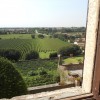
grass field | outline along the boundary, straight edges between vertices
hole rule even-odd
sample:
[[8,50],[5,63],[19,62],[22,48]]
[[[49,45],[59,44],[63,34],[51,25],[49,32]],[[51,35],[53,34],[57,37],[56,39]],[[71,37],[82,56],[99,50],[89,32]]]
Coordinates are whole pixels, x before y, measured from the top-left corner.
[[57,52],[55,51],[52,51],[48,52],[39,52],[39,54],[40,58],[44,59],[45,58],[49,58],[50,53]]
[[78,64],[79,62],[83,62],[84,59],[83,56],[78,56],[80,57],[72,57],[65,59],[64,60],[64,64],[72,64],[70,63],[74,64]]
[[53,52],[57,51],[58,49],[64,46],[69,45],[69,43],[63,41],[57,38],[52,38],[46,37],[42,39],[38,38],[33,39],[31,38],[31,34],[11,34],[9,35],[0,35],[0,38],[2,38],[0,41],[0,49],[13,49],[20,50],[22,54],[22,58],[24,58],[26,53],[32,50],[35,50],[39,52],[40,58],[48,58],[50,53]]

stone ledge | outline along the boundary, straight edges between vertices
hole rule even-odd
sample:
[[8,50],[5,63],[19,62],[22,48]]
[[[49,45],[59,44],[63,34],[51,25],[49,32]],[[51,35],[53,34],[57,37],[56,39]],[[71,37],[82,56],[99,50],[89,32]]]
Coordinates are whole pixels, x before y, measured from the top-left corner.
[[59,85],[59,83],[57,83],[55,84],[43,85],[43,86],[29,87],[28,90],[28,94],[33,94],[42,92],[51,91],[52,91],[65,88],[74,87],[75,87],[75,84],[71,83],[68,84],[63,86]]
[[82,88],[80,87],[72,87],[70,88],[66,88],[52,91],[46,92],[37,93],[35,94],[25,95],[14,97],[10,99],[0,99],[3,100],[56,100],[67,97],[79,95],[84,94],[82,92]]

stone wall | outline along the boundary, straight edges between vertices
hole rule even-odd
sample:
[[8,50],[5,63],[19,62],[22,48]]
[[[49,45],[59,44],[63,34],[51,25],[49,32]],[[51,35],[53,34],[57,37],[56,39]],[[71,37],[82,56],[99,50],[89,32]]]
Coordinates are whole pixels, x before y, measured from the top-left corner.
[[60,67],[64,67],[65,70],[83,70],[83,65],[84,67],[83,63],[79,63],[81,64],[75,64],[63,65]]
[[[82,63],[78,64],[74,64],[64,65],[60,65],[58,69],[59,70],[60,78],[60,85],[74,84],[75,84],[75,80],[79,79],[80,78],[81,79],[82,75],[83,65]],[[78,72],[81,71],[81,73]],[[82,80],[80,80],[78,80],[80,81]],[[76,76],[77,76],[77,77],[76,78]]]

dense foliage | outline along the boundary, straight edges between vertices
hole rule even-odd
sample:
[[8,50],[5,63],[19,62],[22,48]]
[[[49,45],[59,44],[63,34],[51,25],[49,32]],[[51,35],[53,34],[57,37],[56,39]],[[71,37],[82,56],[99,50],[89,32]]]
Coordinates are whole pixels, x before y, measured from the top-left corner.
[[35,35],[33,34],[31,36],[33,40],[35,37]]
[[74,57],[75,56],[79,55],[83,52],[82,51],[78,45],[77,45],[71,44],[73,45],[69,45],[65,47],[61,47],[63,48],[59,49],[59,52],[58,50],[59,54],[61,54],[63,56],[70,56],[71,53]]
[[70,36],[72,35],[69,36],[66,32],[65,34],[53,34],[53,38],[58,38],[63,41],[68,41],[69,39],[71,43],[75,43],[74,42],[76,38],[81,38],[82,36],[83,35],[78,35],[72,36],[74,35]]
[[19,60],[21,56],[21,52],[17,50],[11,49],[0,49],[0,56],[4,57],[10,60],[18,61]]
[[49,58],[53,58],[57,57],[57,52],[53,52],[55,53],[50,53]]
[[43,39],[44,37],[44,35],[40,34],[39,33],[38,38],[39,38]]
[[26,94],[27,90],[26,86],[21,76],[18,72],[14,67],[12,64],[12,63],[5,59],[4,58],[0,58],[0,98],[10,98],[14,96],[22,95]]
[[59,82],[59,75],[57,71],[57,60],[43,60],[37,59],[39,60],[29,61],[23,61],[15,63],[16,65],[16,67],[22,75],[24,79],[27,86],[29,87],[43,85],[55,83]]
[[39,53],[36,51],[29,51],[31,52],[27,53],[25,58],[26,60],[37,59],[39,58]]

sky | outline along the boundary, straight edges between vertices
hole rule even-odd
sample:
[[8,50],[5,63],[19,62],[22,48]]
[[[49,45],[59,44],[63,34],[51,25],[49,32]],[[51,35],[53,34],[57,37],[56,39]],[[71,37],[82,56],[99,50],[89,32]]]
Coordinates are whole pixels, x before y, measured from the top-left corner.
[[0,27],[77,27],[86,26],[87,10],[88,0],[0,0]]

